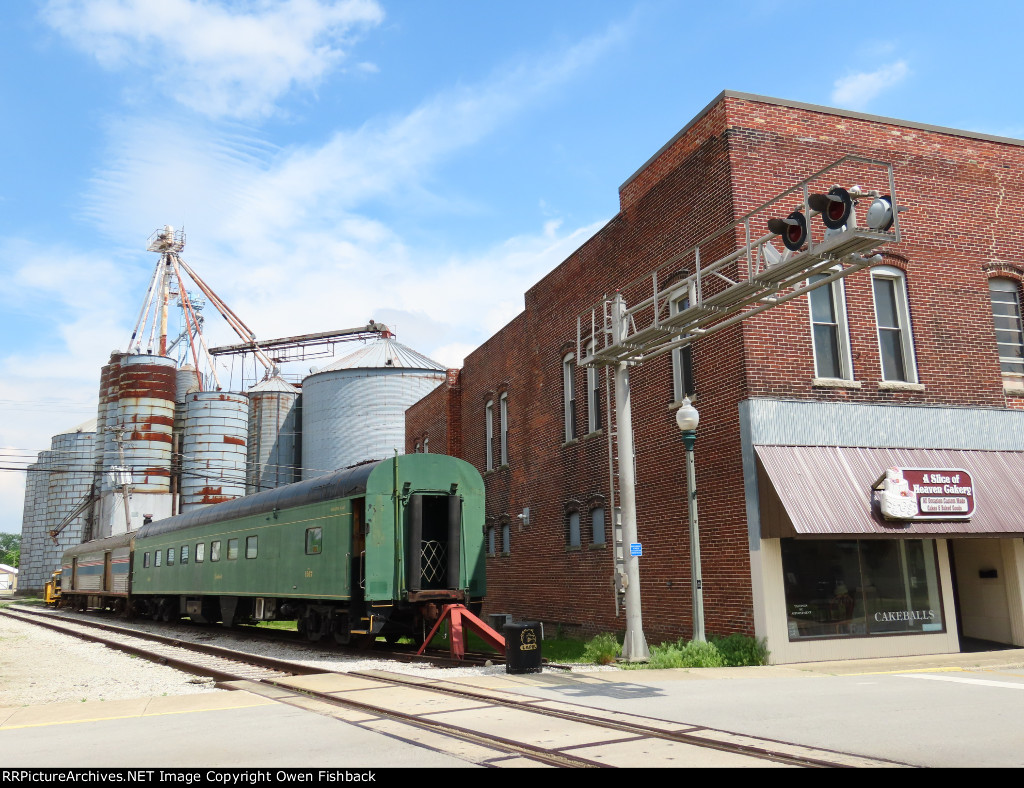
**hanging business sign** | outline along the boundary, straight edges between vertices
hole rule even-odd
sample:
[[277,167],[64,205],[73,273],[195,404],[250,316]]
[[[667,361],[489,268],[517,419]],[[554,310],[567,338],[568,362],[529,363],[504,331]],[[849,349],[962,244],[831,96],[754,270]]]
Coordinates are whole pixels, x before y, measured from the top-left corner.
[[911,468],[890,468],[873,484],[873,489],[880,491],[879,500],[882,515],[889,520],[931,520],[970,519],[974,513],[976,490],[971,474],[961,469]]

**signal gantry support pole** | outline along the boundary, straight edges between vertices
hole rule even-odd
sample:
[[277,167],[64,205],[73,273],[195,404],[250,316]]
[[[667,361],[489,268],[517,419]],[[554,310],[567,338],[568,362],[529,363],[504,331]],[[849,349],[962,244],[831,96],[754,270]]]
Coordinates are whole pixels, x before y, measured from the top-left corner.
[[[639,561],[638,556],[630,555],[630,546],[638,541],[636,517],[634,448],[629,383],[629,362],[623,361],[615,366],[616,419],[623,553],[626,580],[624,599],[626,614],[626,629],[621,659],[631,662],[647,662],[650,656],[642,625]],[[616,294],[612,308],[613,330],[618,341],[624,340],[627,332],[627,320],[625,304],[621,294]]]

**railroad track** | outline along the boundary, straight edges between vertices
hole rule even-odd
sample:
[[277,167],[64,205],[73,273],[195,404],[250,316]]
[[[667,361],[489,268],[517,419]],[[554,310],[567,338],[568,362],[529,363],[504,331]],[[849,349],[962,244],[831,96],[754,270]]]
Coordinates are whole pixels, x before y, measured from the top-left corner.
[[223,688],[243,690],[445,752],[486,765],[530,764],[581,768],[620,765],[778,765],[804,767],[898,766],[902,764],[692,725],[524,696],[508,691],[488,690],[444,679],[426,678],[381,671],[338,673],[295,663],[118,627],[89,620],[82,621],[46,611],[7,608],[5,614],[98,642],[186,671],[215,678]]

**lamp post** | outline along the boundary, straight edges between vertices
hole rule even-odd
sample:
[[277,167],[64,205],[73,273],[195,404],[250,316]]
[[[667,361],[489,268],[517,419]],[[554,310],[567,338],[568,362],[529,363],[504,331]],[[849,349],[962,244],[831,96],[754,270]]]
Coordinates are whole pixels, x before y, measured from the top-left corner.
[[699,413],[692,405],[689,398],[685,397],[683,402],[676,414],[676,422],[681,431],[687,457],[687,475],[688,507],[691,567],[691,585],[693,605],[693,641],[705,641],[702,582],[697,507],[697,498],[694,457],[694,447],[696,439],[696,431],[699,421]]

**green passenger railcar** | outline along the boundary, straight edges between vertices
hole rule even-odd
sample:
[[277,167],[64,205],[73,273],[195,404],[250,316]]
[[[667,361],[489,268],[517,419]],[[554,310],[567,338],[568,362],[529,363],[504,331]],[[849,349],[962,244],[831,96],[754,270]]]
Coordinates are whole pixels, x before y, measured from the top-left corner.
[[343,643],[353,636],[420,637],[447,603],[463,603],[477,610],[486,591],[484,547],[484,490],[482,478],[472,465],[456,458],[433,454],[411,454],[371,463],[147,524],[136,533],[133,552],[132,611],[168,621],[186,615],[199,622],[221,621],[227,625],[249,621],[296,620],[300,631],[313,641],[330,634]]

